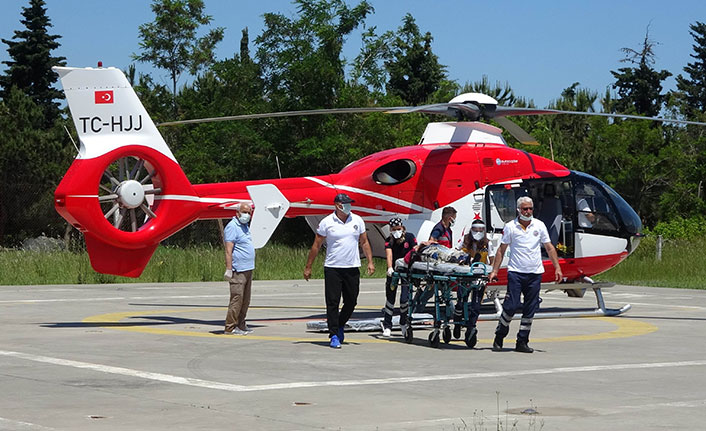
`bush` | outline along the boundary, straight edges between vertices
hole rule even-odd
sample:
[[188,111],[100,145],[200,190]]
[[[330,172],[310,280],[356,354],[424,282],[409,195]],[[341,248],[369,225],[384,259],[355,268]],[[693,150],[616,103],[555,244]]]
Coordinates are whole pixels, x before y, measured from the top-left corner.
[[688,239],[706,236],[706,218],[700,215],[685,219],[681,217],[677,217],[667,222],[661,222],[657,224],[652,232],[655,235],[661,235],[666,239]]

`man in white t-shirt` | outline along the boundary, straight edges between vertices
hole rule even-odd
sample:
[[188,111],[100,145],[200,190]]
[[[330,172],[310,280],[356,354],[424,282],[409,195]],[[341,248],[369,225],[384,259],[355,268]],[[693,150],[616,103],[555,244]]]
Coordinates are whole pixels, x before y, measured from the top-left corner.
[[[313,244],[310,250],[304,272],[304,278],[308,281],[311,276],[311,267],[324,241],[326,241],[326,258],[324,263],[325,297],[330,344],[331,348],[340,348],[344,338],[344,328],[355,308],[359,291],[360,275],[360,265],[359,244],[368,260],[367,271],[370,276],[375,270],[372,254],[363,219],[359,216],[351,213],[351,205],[354,201],[347,195],[339,192],[334,199],[335,211],[320,221]],[[340,297],[343,297],[343,305],[339,312]]]
[[587,198],[580,198],[577,202],[578,220],[579,226],[583,228],[591,228],[596,219],[595,215],[592,211],[586,199]]
[[529,336],[534,314],[538,308],[542,274],[544,273],[540,245],[544,245],[547,252],[555,269],[554,281],[559,282],[563,277],[556,251],[551,242],[545,224],[541,221],[532,217],[534,207],[532,199],[524,195],[517,200],[518,217],[505,225],[501,242],[493,264],[493,269],[489,276],[490,280],[494,279],[502,262],[505,251],[510,246],[511,252],[508,264],[508,281],[506,294],[503,304],[503,309],[496,329],[493,351],[502,351],[503,340],[509,331],[509,324],[520,304],[520,293],[523,297],[523,312],[516,343],[515,351],[526,353],[532,353],[533,349],[528,346]]

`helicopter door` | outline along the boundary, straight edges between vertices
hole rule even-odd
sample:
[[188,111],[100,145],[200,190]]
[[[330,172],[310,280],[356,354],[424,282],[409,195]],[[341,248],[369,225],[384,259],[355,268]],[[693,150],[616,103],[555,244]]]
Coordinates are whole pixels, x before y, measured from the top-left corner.
[[621,225],[617,210],[601,185],[584,175],[575,181],[576,231],[576,257],[589,257],[620,253],[626,249],[628,242],[621,230]]
[[[573,195],[573,189],[571,181],[551,179],[538,179],[536,180],[527,180],[513,184],[488,186],[486,190],[486,219],[490,221],[489,231],[498,236],[498,242],[505,224],[517,217],[516,207],[517,199],[522,196],[530,196],[534,203],[534,216],[543,222],[546,226],[552,243],[557,250],[559,256],[565,258],[574,256],[574,225],[572,216],[574,212]],[[546,258],[546,252],[542,247],[542,254]]]

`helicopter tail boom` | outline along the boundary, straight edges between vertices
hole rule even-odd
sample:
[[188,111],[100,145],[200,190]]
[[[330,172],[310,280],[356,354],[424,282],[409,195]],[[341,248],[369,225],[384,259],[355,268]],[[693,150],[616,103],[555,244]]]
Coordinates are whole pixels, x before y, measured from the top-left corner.
[[97,272],[134,277],[140,275],[160,241],[186,226],[197,218],[202,206],[198,196],[122,72],[114,68],[58,68],[53,68],[60,76],[80,142],[79,153],[55,191],[55,209],[70,223],[84,234],[88,253],[93,267]]

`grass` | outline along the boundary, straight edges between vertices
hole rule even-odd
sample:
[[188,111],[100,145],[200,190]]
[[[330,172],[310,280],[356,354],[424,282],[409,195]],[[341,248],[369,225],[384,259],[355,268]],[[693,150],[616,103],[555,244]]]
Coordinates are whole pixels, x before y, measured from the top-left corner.
[[[225,268],[224,252],[222,248],[209,246],[184,248],[172,247],[159,247],[139,278],[130,278],[96,273],[91,266],[86,252],[57,251],[53,252],[33,252],[29,251],[0,249],[0,285],[76,284],[174,282],[222,281]],[[254,279],[259,280],[303,279],[302,275],[308,254],[308,248],[294,248],[276,244],[271,244],[257,251]],[[324,252],[321,251],[312,268],[312,278],[323,278],[323,266]],[[386,264],[384,260],[375,258],[376,272],[370,278],[380,278],[386,276]],[[362,276],[366,278],[364,265],[361,269]]]
[[[196,282],[221,281],[225,267],[223,248],[210,246],[197,246],[185,248],[160,246],[139,278],[135,279],[96,273],[91,267],[86,252],[57,251],[48,253],[0,249],[0,285],[75,284],[89,284],[139,282]],[[649,236],[643,240],[639,248],[621,264],[594,279],[622,284],[700,289],[706,289],[706,260],[703,255],[706,248],[706,238],[702,237],[689,240],[669,240],[664,243],[661,261],[657,261],[655,255],[655,237]],[[308,254],[308,248],[270,244],[257,252],[254,279],[262,280],[302,279],[303,268]],[[323,262],[324,254],[322,250],[313,266],[312,278],[323,278]],[[385,278],[386,265],[384,260],[375,258],[376,271],[372,278]],[[365,273],[365,265],[360,272]]]
[[706,237],[700,237],[689,240],[665,240],[663,244],[661,261],[656,260],[656,236],[649,236],[643,239],[639,247],[625,261],[608,271],[596,277],[596,280],[613,282],[621,284],[698,289],[706,289],[706,262],[704,250],[706,250]]

